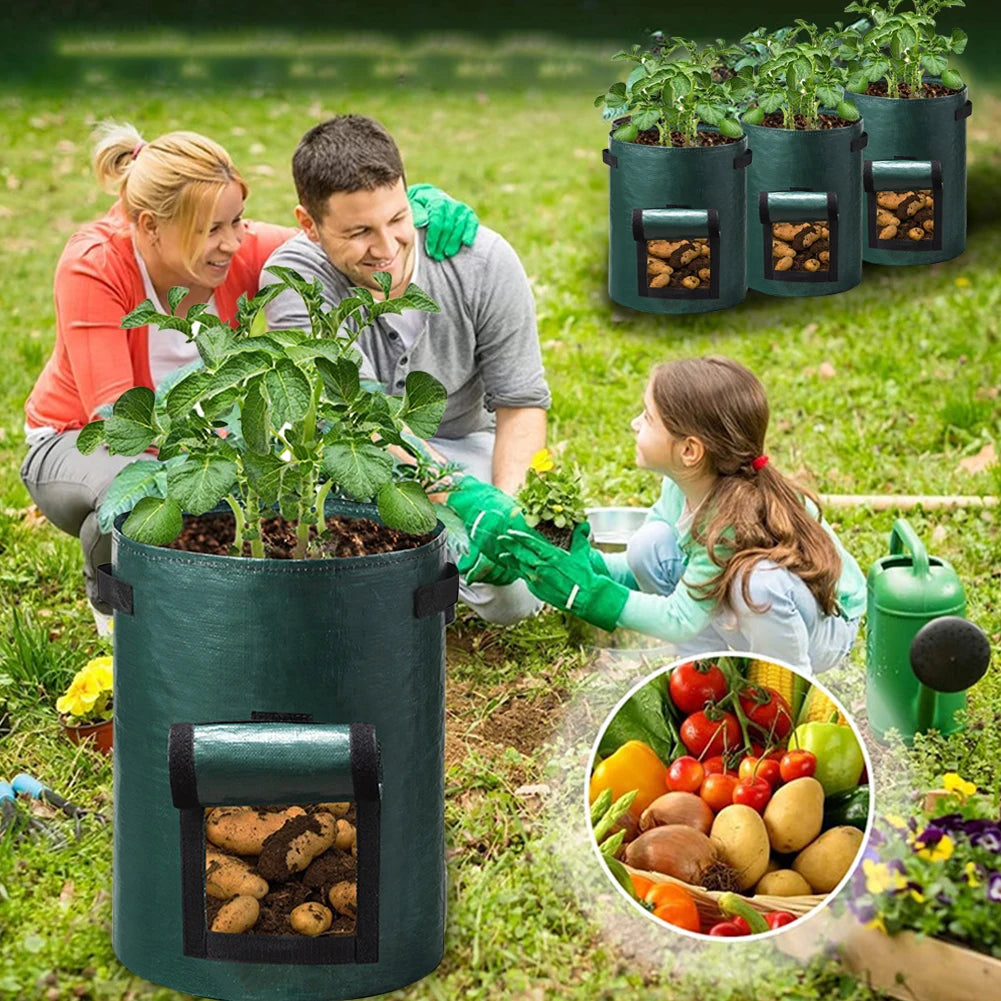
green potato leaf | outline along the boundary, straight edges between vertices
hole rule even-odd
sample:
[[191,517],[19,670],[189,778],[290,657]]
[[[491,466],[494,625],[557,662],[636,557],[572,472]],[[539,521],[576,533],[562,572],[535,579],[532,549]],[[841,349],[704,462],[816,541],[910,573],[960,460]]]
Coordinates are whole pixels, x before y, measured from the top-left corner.
[[393,460],[386,452],[367,440],[349,440],[324,447],[321,470],[355,500],[366,501],[375,496],[392,478]]
[[413,534],[427,533],[433,530],[437,521],[433,505],[420,485],[413,481],[399,483],[389,482],[380,489],[377,499],[377,504],[380,517],[387,526]]
[[134,541],[148,545],[163,546],[174,540],[181,532],[183,525],[182,509],[176,500],[150,496],[140,500],[122,526],[123,533]]

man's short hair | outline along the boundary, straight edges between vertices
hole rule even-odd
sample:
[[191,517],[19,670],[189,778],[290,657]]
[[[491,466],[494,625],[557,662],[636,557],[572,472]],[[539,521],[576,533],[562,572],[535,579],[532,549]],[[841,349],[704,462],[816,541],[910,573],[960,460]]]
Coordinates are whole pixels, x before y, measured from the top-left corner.
[[321,221],[325,214],[328,200],[334,193],[367,190],[393,184],[400,178],[405,178],[402,160],[394,140],[378,122],[361,115],[349,114],[335,117],[312,128],[302,138],[293,156],[292,171],[299,201],[314,220]]

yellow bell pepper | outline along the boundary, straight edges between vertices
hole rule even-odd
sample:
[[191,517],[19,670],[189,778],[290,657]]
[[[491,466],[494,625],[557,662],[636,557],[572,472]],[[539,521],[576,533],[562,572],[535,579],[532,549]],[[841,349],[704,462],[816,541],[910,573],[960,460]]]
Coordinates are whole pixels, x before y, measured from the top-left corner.
[[667,768],[650,746],[638,740],[631,740],[622,745],[611,755],[596,766],[591,778],[589,790],[589,801],[593,803],[604,790],[610,789],[614,801],[633,790],[638,790],[630,811],[637,817],[657,798],[668,791],[666,784]]

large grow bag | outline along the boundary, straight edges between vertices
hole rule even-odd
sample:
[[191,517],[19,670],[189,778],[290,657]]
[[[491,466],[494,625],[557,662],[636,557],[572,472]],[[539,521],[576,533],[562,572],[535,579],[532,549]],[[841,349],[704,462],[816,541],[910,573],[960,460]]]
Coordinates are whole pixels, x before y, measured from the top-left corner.
[[[602,156],[610,169],[610,214],[609,295],[614,301],[639,310],[662,313],[695,313],[722,309],[741,302],[746,294],[745,220],[746,188],[745,169],[752,157],[745,138],[719,146],[665,147],[623,142],[612,138]],[[698,251],[698,274],[686,274],[692,287],[681,286],[677,275],[649,272],[648,259],[681,274],[696,270],[692,250]],[[678,248],[669,254],[668,245]]]
[[[845,291],[859,284],[862,272],[861,219],[862,151],[867,143],[861,120],[849,126],[831,129],[801,130],[744,125],[755,156],[747,172],[747,263],[749,287],[775,296],[817,296]],[[791,250],[797,253],[788,267],[776,252],[788,255]],[[778,237],[795,233],[788,241]]]
[[[443,953],[445,908],[443,752],[444,736],[444,628],[457,596],[458,576],[445,557],[445,536],[440,524],[431,542],[412,550],[352,558],[302,560],[250,559],[205,555],[139,544],[120,534],[120,518],[113,537],[113,568],[102,568],[101,590],[115,608],[115,794],[113,940],[116,955],[133,972],[176,990],[234,1001],[355,998],[387,992],[419,979],[437,966]],[[204,816],[212,805],[315,804],[330,801],[356,803],[358,915],[352,936],[224,935],[206,928]],[[359,505],[328,505],[328,512],[376,518],[374,509]],[[374,741],[381,749],[381,779]]]
[[[964,252],[966,240],[966,120],[973,109],[965,88],[960,93],[934,98],[894,99],[846,92],[846,98],[856,104],[864,119],[869,142],[863,167],[863,259],[868,262],[897,265],[926,264],[950,259]],[[919,213],[931,223],[933,228],[903,224],[893,232],[880,222],[881,195],[904,195],[912,205],[916,196],[926,200]],[[924,238],[912,239],[910,233],[925,227]]]

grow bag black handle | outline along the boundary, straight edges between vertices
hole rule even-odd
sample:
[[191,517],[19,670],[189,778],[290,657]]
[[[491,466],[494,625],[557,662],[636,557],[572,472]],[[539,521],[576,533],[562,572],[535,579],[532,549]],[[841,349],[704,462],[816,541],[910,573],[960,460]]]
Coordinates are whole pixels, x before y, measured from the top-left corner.
[[98,565],[96,571],[98,598],[116,611],[130,615],[134,615],[133,590],[131,585],[114,577],[111,563]]
[[753,150],[749,148],[734,158],[733,167],[736,170],[743,169],[749,166],[753,158]]
[[414,595],[414,615],[418,618],[430,617],[444,611],[446,626],[455,620],[455,605],[458,600],[460,575],[454,563],[446,562],[441,576],[435,581],[417,588]]
[[859,152],[867,147],[869,138],[867,131],[862,131],[859,136],[852,140],[849,148],[851,152]]
[[[343,724],[258,722],[173,723],[168,733],[168,762],[172,801],[179,810],[184,954],[194,957],[243,962],[318,964],[377,962],[381,810],[380,755],[374,726],[366,723]],[[242,936],[208,932],[205,909],[205,806],[280,803],[313,803],[354,801],[356,814],[358,912],[354,937],[337,936],[303,940],[297,936]]]
[[605,148],[602,152],[602,159],[605,164],[613,168],[617,168],[618,164],[618,159],[615,155],[611,153],[609,149]]
[[675,208],[633,209],[632,224],[634,239],[638,242],[661,239],[672,240],[694,237],[719,237],[719,212],[715,209]]
[[954,116],[956,121],[960,121],[969,117],[972,113],[972,101],[968,100],[961,106],[957,109]]

